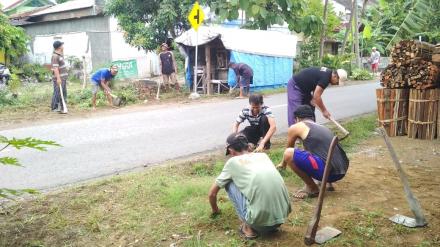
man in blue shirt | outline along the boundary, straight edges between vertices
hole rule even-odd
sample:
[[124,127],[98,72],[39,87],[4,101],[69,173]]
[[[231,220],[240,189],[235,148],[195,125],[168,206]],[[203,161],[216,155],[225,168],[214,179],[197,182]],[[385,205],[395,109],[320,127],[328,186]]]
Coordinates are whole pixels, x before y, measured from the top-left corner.
[[93,75],[91,79],[93,96],[92,97],[92,102],[93,110],[97,109],[96,108],[96,95],[100,87],[103,90],[108,100],[110,106],[112,106],[112,98],[110,94],[111,90],[109,86],[109,82],[116,76],[118,72],[118,67],[115,65],[113,65],[109,68],[104,68],[100,69],[96,72]]

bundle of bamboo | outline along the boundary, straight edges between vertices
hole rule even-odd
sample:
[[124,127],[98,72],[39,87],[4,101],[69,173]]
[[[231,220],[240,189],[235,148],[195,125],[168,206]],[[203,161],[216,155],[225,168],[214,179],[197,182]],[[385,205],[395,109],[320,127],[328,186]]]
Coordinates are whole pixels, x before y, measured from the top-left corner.
[[384,127],[389,137],[390,136],[398,136],[405,135],[407,131],[407,127],[408,123],[407,121],[408,107],[409,89],[376,89],[378,119],[379,125]]
[[412,138],[421,139],[434,139],[436,135],[436,129],[438,113],[439,97],[439,90],[435,89],[422,90],[414,89],[410,89],[409,103],[408,126],[408,137]]

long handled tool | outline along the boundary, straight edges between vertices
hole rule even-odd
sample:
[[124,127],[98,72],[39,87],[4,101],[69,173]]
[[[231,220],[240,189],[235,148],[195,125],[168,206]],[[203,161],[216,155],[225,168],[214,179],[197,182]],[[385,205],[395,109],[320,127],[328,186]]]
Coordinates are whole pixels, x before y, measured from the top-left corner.
[[335,136],[333,138],[329,148],[328,155],[326,162],[318,199],[318,202],[315,208],[314,214],[308,226],[306,234],[303,242],[307,245],[311,245],[315,243],[321,244],[341,234],[341,231],[331,227],[325,227],[317,232],[323,203],[326,187],[331,168],[331,164],[330,164],[333,154],[334,149],[338,142],[338,138]]
[[400,178],[402,182],[407,200],[411,210],[415,216],[415,219],[413,218],[397,214],[390,218],[389,219],[395,223],[403,225],[409,227],[421,227],[427,225],[427,223],[420,205],[416,197],[415,197],[410,189],[409,183],[406,175],[401,166],[394,149],[384,128],[380,126],[379,131],[383,137],[397,170]]
[[340,138],[341,141],[346,138],[350,135],[350,132],[348,131],[342,126],[334,119],[331,117],[330,116],[330,121],[334,123],[343,134],[344,136]]
[[62,84],[59,84],[59,89],[62,103],[63,109],[62,113],[68,113],[68,111],[65,101],[62,88]]

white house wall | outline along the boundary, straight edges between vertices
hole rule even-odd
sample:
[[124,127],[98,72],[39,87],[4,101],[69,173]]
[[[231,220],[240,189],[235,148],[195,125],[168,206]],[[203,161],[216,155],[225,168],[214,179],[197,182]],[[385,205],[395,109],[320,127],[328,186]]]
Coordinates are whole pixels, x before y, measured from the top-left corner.
[[81,59],[84,55],[85,56],[87,67],[87,72],[92,72],[91,51],[89,45],[87,32],[79,32],[77,33],[68,33],[52,35],[38,35],[34,37],[33,42],[33,56],[31,56],[31,61],[41,64],[50,64],[53,51],[53,47],[52,45],[55,40],[59,40],[65,43],[64,48],[64,53],[65,57],[70,56],[74,56]]
[[111,17],[110,19],[109,17],[111,41],[112,61],[121,60],[130,60],[134,59],[137,61],[138,73],[138,77],[150,77],[159,74],[159,71],[157,54],[151,51],[147,52],[143,49],[139,49],[128,44],[125,40],[123,36],[123,32],[118,28],[118,23],[116,18]]

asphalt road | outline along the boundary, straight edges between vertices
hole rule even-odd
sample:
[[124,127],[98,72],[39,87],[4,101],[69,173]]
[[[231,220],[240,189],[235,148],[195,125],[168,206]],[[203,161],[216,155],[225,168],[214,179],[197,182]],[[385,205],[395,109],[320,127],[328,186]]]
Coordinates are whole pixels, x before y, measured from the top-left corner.
[[[242,107],[249,103],[245,100],[226,100],[221,102],[184,105],[176,105],[171,107],[154,110],[134,112],[94,118],[0,131],[0,135],[19,138],[30,137],[55,141],[63,146],[50,148],[47,152],[25,149],[17,151],[11,148],[2,151],[1,156],[15,156],[26,167],[0,167],[0,187],[15,188],[15,189],[26,188],[47,189],[115,173],[121,171],[156,163],[223,147],[227,136],[230,132],[234,121]],[[326,90],[323,97],[327,107],[334,118],[339,119],[371,112],[376,109],[375,89],[378,84],[363,84],[360,85],[330,88]],[[266,97],[264,102],[272,108],[275,115],[278,129],[276,135],[281,135],[287,132],[287,115],[286,94],[277,94]],[[324,122],[321,114],[317,111],[318,122]]]

